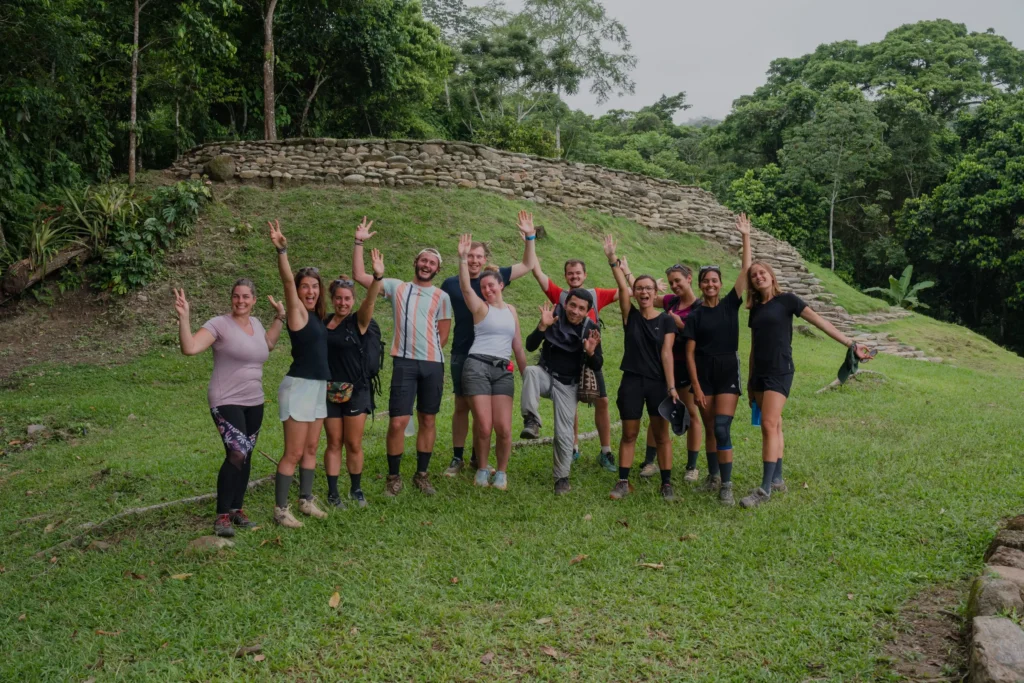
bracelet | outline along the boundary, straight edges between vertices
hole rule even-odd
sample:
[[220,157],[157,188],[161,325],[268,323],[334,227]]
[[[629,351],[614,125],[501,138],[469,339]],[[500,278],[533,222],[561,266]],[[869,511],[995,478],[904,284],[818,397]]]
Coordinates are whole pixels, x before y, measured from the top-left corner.
[[533,235],[529,235],[524,238],[528,241],[532,241],[536,239],[536,235],[535,234]]
[[621,259],[617,259],[613,262],[610,262],[609,265],[611,268],[620,267],[621,265]]
[[375,274],[372,275],[374,281],[381,281],[384,279],[383,275],[379,277]]
[[363,240],[359,239],[356,239],[354,243],[356,247],[357,246],[361,246],[364,244]]
[[287,253],[287,249],[286,247],[282,247],[280,248],[276,248],[277,252],[279,255],[283,255]]
[[283,323],[286,321],[286,317],[278,314],[274,316],[275,321],[279,321]]

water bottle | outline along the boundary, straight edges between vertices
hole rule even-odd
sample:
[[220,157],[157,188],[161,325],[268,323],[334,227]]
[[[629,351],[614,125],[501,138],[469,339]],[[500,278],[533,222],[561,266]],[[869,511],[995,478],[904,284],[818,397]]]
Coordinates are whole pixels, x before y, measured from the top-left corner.
[[416,424],[417,420],[415,415],[410,417],[404,432],[405,437],[410,437],[415,436],[416,432]]
[[761,410],[755,399],[751,404],[751,426],[761,426]]

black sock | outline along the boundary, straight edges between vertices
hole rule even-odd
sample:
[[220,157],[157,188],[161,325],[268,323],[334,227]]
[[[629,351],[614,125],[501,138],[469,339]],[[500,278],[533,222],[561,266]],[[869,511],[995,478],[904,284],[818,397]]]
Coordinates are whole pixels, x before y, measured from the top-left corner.
[[402,455],[401,453],[396,455],[387,455],[388,469],[389,476],[396,476],[400,475],[400,466]]
[[361,473],[353,474],[350,473],[350,492],[353,493],[361,489]]
[[307,499],[312,498],[312,492],[315,473],[315,469],[306,469],[300,467],[300,498],[304,498]]
[[453,446],[453,458],[462,461],[464,452],[464,447]]
[[628,480],[631,468],[629,467],[625,467],[619,466],[618,471],[619,469],[619,480]]
[[773,482],[780,482],[783,480],[782,475],[782,465],[783,459],[780,457],[776,462],[776,463],[772,479]]
[[669,484],[671,481],[671,469],[661,469],[660,472],[662,485]]
[[718,461],[717,452],[707,452],[706,455],[708,467],[708,474],[712,476],[720,474],[720,466]]
[[338,487],[338,483],[339,475],[334,475],[336,476],[327,475],[328,489],[328,497],[335,498],[339,497]]
[[774,474],[776,463],[772,462],[763,462],[763,474],[761,488],[766,494],[770,495],[771,491],[771,483],[773,474]]
[[699,450],[688,450],[687,455],[687,460],[686,469],[691,470],[696,469],[699,455]]
[[656,446],[647,445],[645,455],[644,466],[646,466],[656,461],[657,454],[657,450]]
[[731,476],[733,465],[732,461],[727,463],[718,463],[719,472],[721,477],[721,481],[723,484],[727,483],[731,481]]
[[430,460],[432,456],[432,452],[427,452],[417,451],[417,473],[424,473],[428,472]]
[[275,477],[275,503],[277,507],[284,508],[288,506],[289,491],[293,476],[289,476],[277,473]]

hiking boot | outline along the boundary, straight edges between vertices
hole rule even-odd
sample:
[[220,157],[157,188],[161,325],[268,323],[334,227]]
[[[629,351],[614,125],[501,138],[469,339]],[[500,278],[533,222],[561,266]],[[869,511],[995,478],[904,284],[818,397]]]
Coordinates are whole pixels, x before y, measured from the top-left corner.
[[564,477],[556,480],[554,486],[554,491],[556,495],[563,495],[568,493],[571,489],[568,477]]
[[386,480],[385,495],[392,497],[397,496],[403,489],[403,483],[400,475],[387,475]]
[[286,528],[301,528],[304,524],[297,520],[290,511],[289,507],[274,507],[274,520],[277,524]]
[[429,473],[416,473],[413,479],[413,483],[424,495],[431,496],[435,495],[436,491],[430,482]]
[[449,477],[456,477],[460,473],[464,466],[464,462],[463,459],[453,457],[449,466],[444,472],[442,476]]
[[362,490],[358,488],[356,491],[350,492],[350,499],[356,502],[358,508],[364,508],[368,506],[368,503]]
[[508,485],[507,476],[507,472],[497,471],[494,475],[493,481],[491,485],[499,490],[503,491],[507,490]]
[[656,461],[652,461],[651,463],[645,463],[640,470],[640,477],[645,479],[653,477],[661,471]]
[[474,478],[474,485],[481,487],[486,487],[490,486],[489,479],[489,471],[485,469],[478,469]]
[[698,491],[705,492],[713,492],[717,491],[721,488],[722,484],[720,475],[713,475],[709,474],[697,488]]
[[742,508],[754,508],[767,501],[770,500],[770,494],[758,487],[751,491],[749,495],[741,499],[740,504]]
[[540,420],[532,415],[528,415],[524,417],[524,427],[520,434],[520,439],[535,439],[539,438],[541,425]]
[[316,504],[314,496],[309,498],[299,498],[299,511],[303,514],[314,517],[318,519],[323,519],[327,517],[327,513],[319,509],[319,508]]
[[674,494],[674,490],[671,484],[667,482],[663,484],[662,483],[660,491],[662,498],[667,502],[671,502],[675,500]]
[[334,507],[341,509],[346,509],[346,505],[342,499],[340,495],[328,495],[327,500],[328,504]]
[[784,480],[777,480],[771,482],[771,493],[785,493],[789,490]]
[[699,480],[699,468],[694,468],[692,469],[686,469],[684,475],[684,481],[691,482],[695,482]]
[[623,498],[634,490],[633,486],[628,481],[619,479],[612,491],[610,492],[609,497],[614,500],[619,500]]
[[246,515],[242,509],[242,508],[230,511],[230,520],[235,527],[241,528],[250,529],[256,526]]
[[222,537],[234,537],[236,532],[233,526],[232,526],[230,514],[226,513],[218,514],[215,520],[214,529],[216,535]]
[[719,502],[723,505],[730,506],[735,505],[735,501],[733,491],[732,482],[723,483],[725,484],[720,483],[719,496]]
[[602,451],[599,457],[599,465],[605,470],[611,472],[617,472],[617,467],[614,459],[611,453]]

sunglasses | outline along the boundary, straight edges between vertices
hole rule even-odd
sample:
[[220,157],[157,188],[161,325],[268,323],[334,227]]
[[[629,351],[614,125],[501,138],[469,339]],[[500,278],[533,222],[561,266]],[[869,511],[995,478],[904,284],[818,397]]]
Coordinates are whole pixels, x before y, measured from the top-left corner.
[[343,278],[337,278],[331,283],[338,286],[349,288],[354,288],[355,284],[354,280]]
[[678,263],[673,265],[666,269],[666,274],[674,272],[681,272],[687,274],[691,272],[691,269],[687,266],[683,264]]

